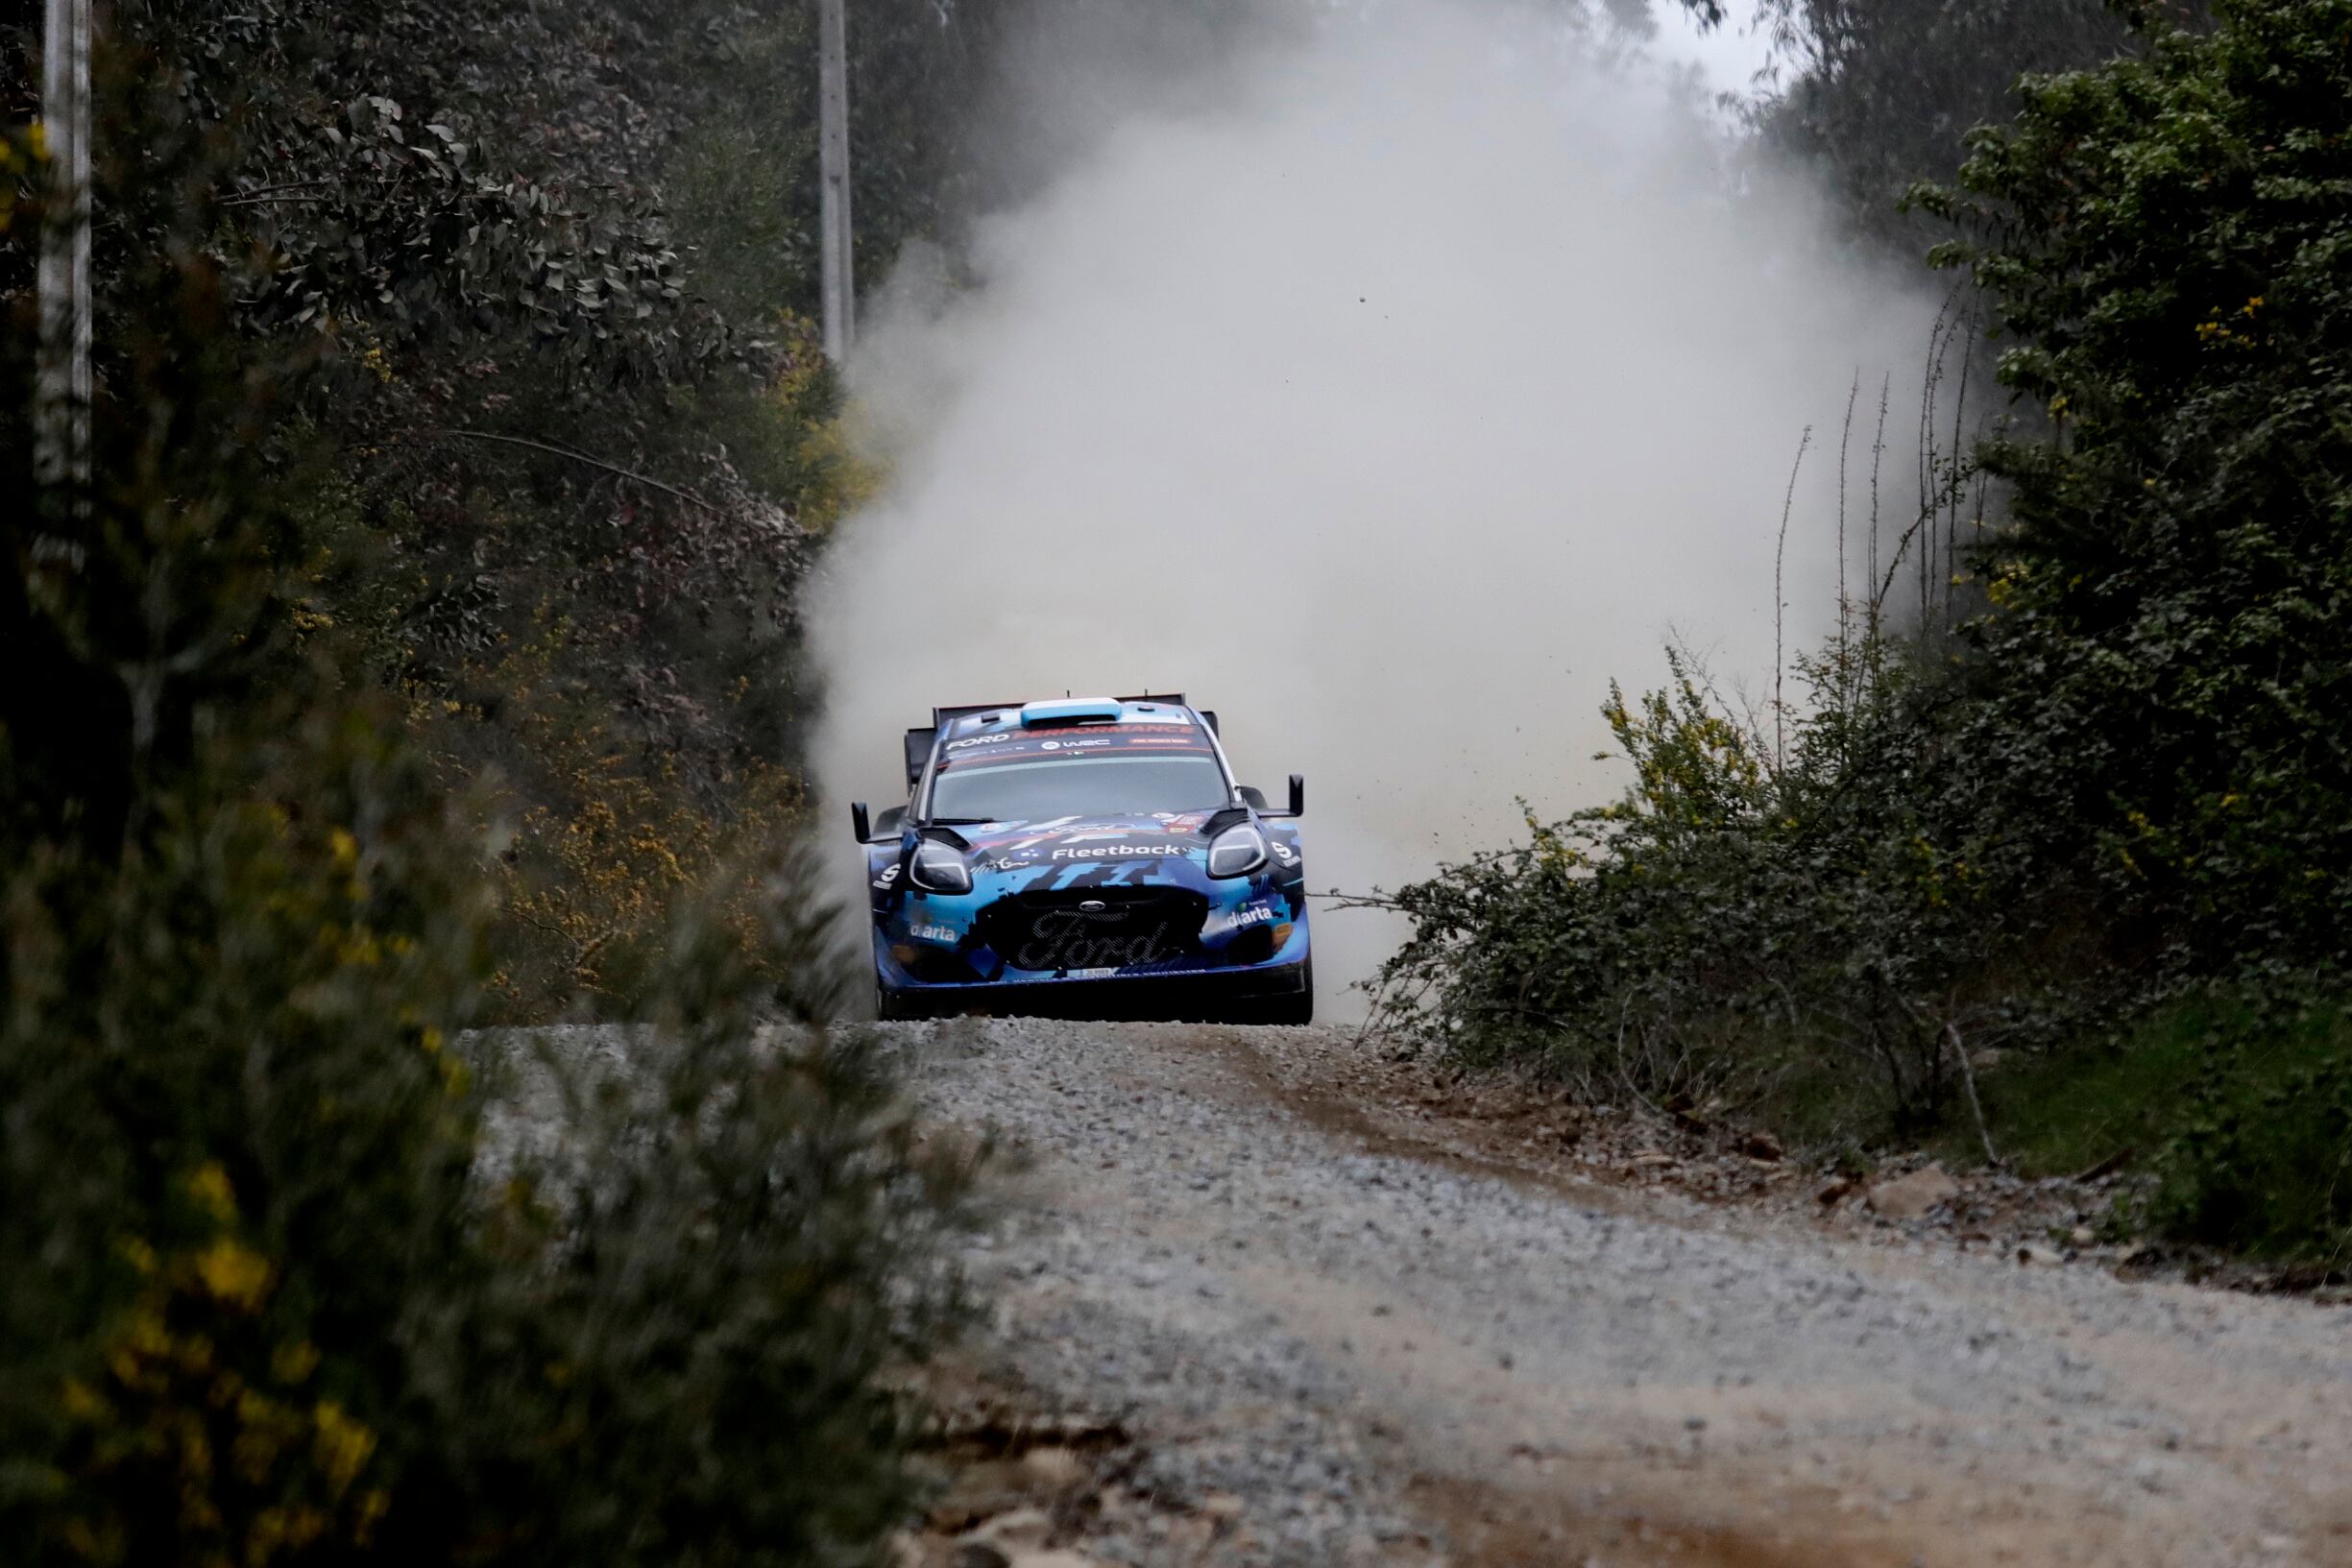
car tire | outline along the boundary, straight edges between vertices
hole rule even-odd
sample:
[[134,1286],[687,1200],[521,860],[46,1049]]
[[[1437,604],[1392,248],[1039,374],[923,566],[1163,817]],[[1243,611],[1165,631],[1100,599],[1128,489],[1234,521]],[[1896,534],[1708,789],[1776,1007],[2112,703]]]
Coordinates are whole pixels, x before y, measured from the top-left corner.
[[927,1010],[921,1002],[907,998],[877,980],[875,991],[875,1017],[882,1022],[903,1022],[919,1020],[927,1015]]

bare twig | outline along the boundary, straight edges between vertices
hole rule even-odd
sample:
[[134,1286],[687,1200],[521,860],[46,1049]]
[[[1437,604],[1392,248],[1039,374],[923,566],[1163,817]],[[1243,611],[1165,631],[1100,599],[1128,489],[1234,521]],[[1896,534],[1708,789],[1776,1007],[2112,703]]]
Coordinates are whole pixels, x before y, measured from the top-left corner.
[[[1957,575],[1956,539],[1960,509],[1965,492],[1962,448],[1965,411],[1976,336],[1972,330],[1967,343],[1959,374],[1953,420],[1953,444],[1950,455],[1951,518],[1947,530],[1945,564],[1944,619],[1948,631],[1952,616],[1954,580]],[[1973,326],[1975,319],[1973,313],[1962,319]]]
[[442,436],[520,446],[544,452],[594,468],[660,492],[716,515],[724,516],[724,509],[691,493],[562,445],[536,439],[456,427],[433,427],[415,432],[424,437]]
[[1882,604],[1886,594],[1890,592],[1893,579],[1909,550],[1911,543],[1928,524],[1934,520],[1936,513],[1923,510],[1910,526],[1899,537],[1894,554],[1888,562],[1873,605]]
[[2136,1151],[2132,1146],[2126,1145],[2104,1158],[2067,1178],[2070,1182],[2084,1183],[2097,1180],[2121,1169],[2131,1159]]
[[1838,639],[1841,662],[1847,649],[1850,618],[1846,581],[1847,566],[1847,495],[1848,455],[1855,411],[1858,398],[1859,376],[1858,367],[1850,385],[1849,403],[1841,425],[1840,465],[1837,485],[1837,564]]
[[1793,501],[1794,489],[1804,458],[1809,446],[1812,426],[1808,423],[1804,429],[1786,490],[1776,549],[1775,573],[1775,602],[1774,766],[1776,774],[1784,770],[1784,709],[1782,696],[1784,674],[1783,639],[1785,604],[1782,587],[1785,546]]
[[1948,1020],[1944,1026],[1944,1034],[1960,1068],[1968,1098],[1987,1161],[1995,1168],[2001,1168],[2003,1164],[1991,1140],[1978,1094],[1973,1069],[1955,1024]]
[[[1879,535],[1881,519],[1880,500],[1880,482],[1886,446],[1885,430],[1891,400],[1891,374],[1890,371],[1883,375],[1877,427],[1872,451],[1871,493],[1868,557],[1866,583],[1877,582]],[[1884,590],[1879,590],[1869,602],[1867,612],[1869,617],[1866,636],[1875,641],[1879,632],[1879,616]]]

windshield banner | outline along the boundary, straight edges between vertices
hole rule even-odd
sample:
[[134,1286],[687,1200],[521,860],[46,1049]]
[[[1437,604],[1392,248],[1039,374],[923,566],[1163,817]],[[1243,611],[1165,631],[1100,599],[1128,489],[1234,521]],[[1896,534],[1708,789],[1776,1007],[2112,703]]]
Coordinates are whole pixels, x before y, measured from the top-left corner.
[[999,762],[1078,759],[1103,754],[1214,756],[1210,742],[1201,732],[1187,724],[1127,723],[1031,729],[967,736],[946,741],[941,748],[941,769],[958,769]]

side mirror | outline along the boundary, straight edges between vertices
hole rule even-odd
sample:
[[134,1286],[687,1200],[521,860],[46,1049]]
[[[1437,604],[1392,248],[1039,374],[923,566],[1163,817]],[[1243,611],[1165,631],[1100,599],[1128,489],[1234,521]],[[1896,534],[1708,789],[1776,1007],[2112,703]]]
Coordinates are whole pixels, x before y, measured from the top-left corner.
[[1302,816],[1304,811],[1304,783],[1302,775],[1294,774],[1289,777],[1288,810],[1276,812],[1270,808],[1262,791],[1249,786],[1239,786],[1238,791],[1240,797],[1265,816],[1278,818],[1293,818]]
[[868,807],[864,801],[851,802],[851,812],[855,833],[859,842],[865,843],[871,839]]
[[873,832],[885,840],[895,840],[900,836],[906,812],[905,807],[889,807],[882,810],[873,820]]

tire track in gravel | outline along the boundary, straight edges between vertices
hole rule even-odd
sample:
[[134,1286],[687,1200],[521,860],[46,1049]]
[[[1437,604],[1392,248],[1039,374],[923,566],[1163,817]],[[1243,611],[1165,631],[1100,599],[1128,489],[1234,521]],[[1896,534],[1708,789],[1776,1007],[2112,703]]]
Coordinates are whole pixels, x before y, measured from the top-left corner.
[[1418,1126],[1364,1086],[1393,1087],[1344,1031],[963,1020],[891,1027],[933,1116],[995,1131],[1025,1157],[1000,1231],[978,1256],[998,1309],[986,1344],[1043,1397],[1117,1414],[1146,1449],[1136,1484],[1167,1500],[1238,1497],[1245,1528],[1207,1546],[1111,1531],[1083,1543],[1098,1557],[1138,1563],[1714,1564],[1726,1568],[2077,1563],[2188,1568],[2352,1563],[2352,1309],[2119,1281],[2091,1265],[2021,1269],[1928,1238],[1867,1246],[1754,1212],[1727,1211],[1617,1187]]

